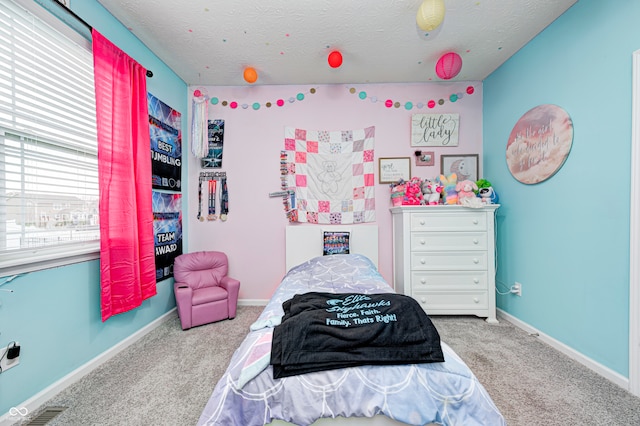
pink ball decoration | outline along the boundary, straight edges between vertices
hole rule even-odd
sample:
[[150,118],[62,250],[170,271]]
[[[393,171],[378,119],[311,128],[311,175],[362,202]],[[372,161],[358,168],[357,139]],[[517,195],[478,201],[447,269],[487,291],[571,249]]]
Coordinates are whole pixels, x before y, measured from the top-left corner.
[[198,89],[196,89],[193,94],[195,98],[196,97],[200,97],[202,94],[202,92]]
[[469,94],[473,94],[474,92],[474,87],[472,86],[468,86],[466,90],[466,93]]
[[434,100],[429,100],[427,105],[429,109],[430,108],[434,108],[436,104]]
[[284,104],[284,100],[282,99],[278,99],[276,103],[278,105],[276,106],[282,107]]
[[230,104],[230,108],[235,109],[238,107],[238,106],[237,102],[233,101]]
[[437,76],[442,79],[447,80],[455,77],[460,72],[462,65],[462,61],[461,56],[454,52],[448,52],[441,56],[439,60],[437,61],[435,69]]
[[393,101],[389,99],[385,101],[385,105],[388,109],[389,108],[393,106]]
[[341,66],[343,59],[341,53],[338,51],[332,51],[328,56],[328,61],[329,65],[333,68],[337,68]]

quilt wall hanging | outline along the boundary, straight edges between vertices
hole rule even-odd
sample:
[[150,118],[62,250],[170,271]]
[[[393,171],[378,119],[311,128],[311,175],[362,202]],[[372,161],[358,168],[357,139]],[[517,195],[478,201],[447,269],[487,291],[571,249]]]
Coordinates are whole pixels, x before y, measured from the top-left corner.
[[370,222],[375,221],[374,139],[375,126],[367,128],[341,131],[311,130],[289,127],[285,128],[285,148],[281,153],[282,188],[290,195],[285,198],[285,209],[290,222],[303,222],[321,224],[346,224]]

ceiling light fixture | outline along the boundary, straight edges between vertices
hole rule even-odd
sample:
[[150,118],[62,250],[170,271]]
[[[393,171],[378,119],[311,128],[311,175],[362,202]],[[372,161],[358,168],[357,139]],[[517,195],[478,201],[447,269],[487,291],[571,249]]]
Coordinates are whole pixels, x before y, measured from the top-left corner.
[[423,31],[432,31],[438,27],[443,21],[445,14],[445,9],[444,0],[424,0],[417,12],[416,19],[417,24]]

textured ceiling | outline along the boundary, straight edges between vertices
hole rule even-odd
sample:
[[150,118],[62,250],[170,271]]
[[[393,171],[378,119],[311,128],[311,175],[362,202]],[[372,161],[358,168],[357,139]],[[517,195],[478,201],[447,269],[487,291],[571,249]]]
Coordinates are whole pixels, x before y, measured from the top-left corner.
[[[422,0],[187,0],[97,0],[153,51],[188,84],[236,86],[249,84],[243,79],[244,67],[254,67],[259,75],[256,84],[316,84],[417,82],[440,81],[435,72],[435,65],[439,57],[450,50],[458,53],[463,59],[462,71],[452,81],[481,81],[578,0],[445,0],[446,14],[442,25],[429,34],[418,29],[415,16]],[[336,48],[343,54],[343,64],[337,68],[331,68],[327,61],[328,54]]]

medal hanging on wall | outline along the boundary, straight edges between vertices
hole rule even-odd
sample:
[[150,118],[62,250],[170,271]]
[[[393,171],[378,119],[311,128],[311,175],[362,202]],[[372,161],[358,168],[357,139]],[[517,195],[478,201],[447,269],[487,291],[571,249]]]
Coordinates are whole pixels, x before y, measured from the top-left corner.
[[202,222],[204,221],[204,217],[202,215],[202,179],[199,180],[198,193],[198,212],[197,219]]
[[208,191],[208,213],[207,220],[211,221],[215,221],[217,219],[216,210],[216,206],[215,202],[216,194],[217,180],[209,180]]
[[221,221],[226,221],[228,216],[229,209],[228,204],[228,190],[226,176],[221,177],[221,187],[220,210],[220,217]]

